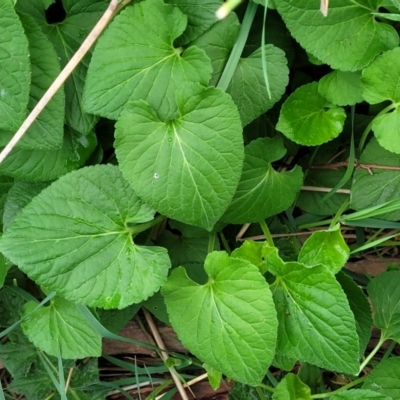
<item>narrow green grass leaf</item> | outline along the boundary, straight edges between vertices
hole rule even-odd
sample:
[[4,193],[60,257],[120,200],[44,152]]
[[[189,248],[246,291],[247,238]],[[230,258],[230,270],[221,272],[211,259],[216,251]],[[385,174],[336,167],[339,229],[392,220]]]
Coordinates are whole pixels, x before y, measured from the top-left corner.
[[230,83],[234,73],[238,64],[248,37],[252,24],[258,6],[253,1],[249,1],[247,6],[245,14],[243,18],[241,27],[237,38],[234,46],[228,60],[226,64],[223,72],[218,82],[217,87],[223,89],[221,90],[226,91]]

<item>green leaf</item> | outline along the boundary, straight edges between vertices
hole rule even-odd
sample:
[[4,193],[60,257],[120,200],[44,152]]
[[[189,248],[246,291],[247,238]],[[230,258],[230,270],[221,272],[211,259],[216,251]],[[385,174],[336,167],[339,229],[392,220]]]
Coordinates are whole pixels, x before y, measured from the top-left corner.
[[400,382],[399,378],[400,374],[400,357],[392,357],[381,362],[377,365],[367,377],[362,388],[370,390],[387,396],[393,400],[400,400]]
[[400,154],[400,110],[399,106],[400,100],[400,93],[398,89],[400,82],[399,74],[400,70],[400,48],[396,48],[377,57],[368,67],[363,70],[361,80],[363,88],[363,98],[371,104],[381,103],[386,100],[392,101],[395,110],[389,113],[381,115],[375,118],[372,125],[372,129],[380,145],[388,150]]
[[63,145],[60,150],[14,149],[0,165],[0,173],[19,179],[30,181],[48,181],[53,180],[83,165],[98,143],[94,133],[84,136],[66,127],[64,134]]
[[159,320],[163,322],[168,325],[171,325],[169,319],[164,299],[164,298],[159,290],[151,297],[144,302],[143,305],[146,309],[150,312]]
[[0,175],[0,216],[2,216],[2,218],[0,218],[0,227],[2,227],[3,223],[4,214],[5,206],[8,196],[8,194],[11,189],[13,185],[14,181],[12,178],[5,176]]
[[[21,14],[20,18],[23,24],[29,43],[29,47],[31,66],[31,79],[30,94],[28,108],[29,113],[33,109],[53,82],[60,72],[60,68],[54,48],[36,23],[34,19],[26,15]],[[18,147],[30,149],[58,149],[62,146],[64,129],[65,107],[64,90],[59,90],[52,98],[50,102],[40,114],[26,133],[18,143]],[[14,132],[2,132],[0,142],[0,146],[5,146],[13,136]]]
[[373,391],[361,389],[355,389],[351,390],[348,390],[332,396],[329,400],[367,400],[371,399],[375,400],[392,400],[392,398],[375,392]]
[[353,71],[362,69],[366,66],[380,53],[398,46],[399,38],[394,28],[390,25],[378,22],[372,14],[379,9],[382,0],[361,0],[355,3],[345,0],[329,4],[329,13],[327,17],[323,16],[319,9],[320,3],[315,1],[312,5],[308,0],[284,0],[276,2],[276,6],[292,35],[300,44],[304,48],[316,57],[329,65],[334,69],[339,69],[343,71]]
[[305,241],[299,253],[298,262],[310,267],[320,264],[326,267],[334,274],[340,271],[345,264],[350,254],[350,250],[347,245],[342,236],[339,223],[334,228],[327,230],[323,230],[315,232]]
[[221,384],[222,376],[221,372],[206,364],[203,364],[204,369],[207,371],[208,380],[210,384],[210,385],[215,391],[219,388]]
[[112,119],[117,119],[128,100],[145,100],[156,110],[161,119],[170,118],[176,113],[175,92],[179,87],[183,87],[193,82],[207,85],[210,78],[211,68],[210,60],[202,50],[193,46],[183,51],[183,48],[174,48],[173,41],[185,30],[187,19],[178,8],[167,5],[160,0],[146,0],[131,7],[127,7],[117,16],[96,45],[85,86],[84,99],[84,105],[87,111]]
[[134,317],[139,310],[143,304],[133,304],[121,310],[111,309],[113,310],[105,310],[100,308],[96,310],[98,316],[102,325],[107,329],[112,332],[118,334],[121,329]]
[[229,95],[216,88],[203,88],[198,85],[188,85],[175,93],[179,114],[176,118],[165,122],[160,120],[153,108],[143,101],[132,102],[127,105],[116,125],[116,154],[122,171],[125,177],[131,184],[137,194],[148,204],[164,215],[182,222],[211,229],[228,206],[236,189],[242,168],[243,152],[242,131],[238,113]]
[[100,334],[94,330],[83,315],[74,304],[64,299],[57,297],[51,301],[50,305],[45,307],[41,307],[35,310],[37,303],[33,301],[26,303],[24,307],[22,327],[29,340],[33,342],[35,346],[50,355],[56,356],[60,353],[61,357],[65,359],[72,359],[90,357],[99,357],[101,354],[102,338]]
[[[45,12],[46,7],[41,0],[32,0],[30,1],[18,0],[17,5],[17,10],[27,14],[34,18],[53,45],[60,65],[64,67],[73,56],[80,46],[83,41],[103,14],[109,3],[109,0],[93,0],[88,3],[87,0],[64,0],[61,2],[66,14],[64,20],[55,24],[47,24]],[[97,121],[98,117],[84,112],[82,106],[82,98],[83,88],[91,56],[91,52],[89,52],[77,66],[64,84],[65,98],[65,102],[66,124],[73,129],[82,134],[86,134],[90,133]]]
[[218,82],[227,61],[230,53],[237,39],[240,28],[240,24],[235,13],[231,13],[228,17],[220,21],[215,24],[201,36],[195,40],[192,44],[202,49],[211,60],[212,70],[212,76],[209,85],[216,86]]
[[368,291],[374,312],[373,318],[375,326],[381,330],[382,339],[393,339],[400,343],[400,293],[398,289],[400,284],[400,271],[387,271],[375,277],[368,285]]
[[0,42],[0,128],[7,130],[17,130],[25,117],[29,96],[30,74],[30,66],[28,46],[28,41],[26,37],[21,23],[15,11],[11,1],[2,1],[0,5],[0,31],[2,36]]
[[271,253],[268,257],[268,270],[277,277],[276,282],[271,286],[277,311],[279,323],[277,353],[285,355],[289,353],[291,357],[328,369],[351,374],[356,374],[359,368],[358,361],[359,346],[354,317],[352,313],[345,295],[339,284],[329,270],[321,266],[310,268],[295,262],[284,263]]
[[231,258],[224,252],[212,252],[208,256],[204,265],[210,280],[204,285],[199,285],[189,279],[182,267],[174,269],[166,284],[161,288],[165,299],[171,323],[182,342],[195,356],[229,377],[244,383],[255,385],[261,382],[273,358],[275,347],[277,322],[271,294],[267,284],[257,268],[247,261]]
[[0,247],[4,253],[9,258],[34,280],[48,290],[56,292],[71,301],[103,308],[123,308],[133,303],[137,303],[147,298],[157,291],[166,278],[170,264],[166,248],[138,246],[134,242],[131,235],[141,230],[140,225],[153,219],[154,210],[143,204],[124,179],[116,166],[100,165],[92,167],[87,167],[64,176],[45,189],[26,206],[0,240]]
[[0,253],[0,288],[2,288],[4,284],[5,278],[7,274],[7,266],[5,260],[5,259],[2,253]]
[[[189,263],[203,263],[208,253],[208,244],[209,240],[208,237],[196,238],[175,235],[168,231],[164,231],[159,237],[157,241],[157,245],[164,247],[168,250],[169,257],[170,257],[172,266],[178,266]],[[219,244],[217,240],[214,245],[214,250],[219,250]]]
[[370,340],[372,327],[372,317],[370,304],[366,296],[361,288],[347,275],[343,272],[339,272],[336,277],[343,290],[346,295],[348,301],[355,318],[357,332],[359,339],[359,344],[360,348],[359,353],[360,358],[362,358]]
[[3,223],[3,230],[5,231],[11,224],[17,216],[28,203],[46,187],[47,187],[49,183],[37,182],[29,182],[16,180],[14,183],[9,192],[4,206]]
[[285,155],[286,151],[281,137],[277,136],[274,138],[260,138],[251,142],[245,149],[245,159],[242,173],[238,187],[231,203],[222,218],[223,222],[235,223],[258,222],[270,216],[278,214],[288,208],[294,201],[303,183],[303,174],[300,167],[296,167],[292,170],[288,172],[279,173],[272,167],[271,163],[280,159]]
[[214,24],[218,21],[215,14],[217,10],[222,3],[222,0],[203,0],[199,2],[196,0],[165,0],[165,3],[178,7],[187,17],[187,25],[185,30],[178,40],[179,44],[186,44],[193,41],[210,28]]
[[311,400],[311,392],[310,388],[301,381],[297,376],[292,373],[289,373],[281,380],[276,388],[272,397],[273,400]]
[[[387,150],[380,146],[375,138],[372,138],[361,155],[359,162],[362,164],[372,164],[371,168],[372,176],[369,170],[365,169],[355,169],[351,191],[351,208],[357,211],[366,209],[393,200],[400,198],[400,170],[390,170],[390,167],[400,168],[400,163],[399,156]],[[378,216],[380,218],[392,221],[398,221],[400,218],[400,210]],[[383,168],[373,168],[374,163],[383,167],[387,166],[387,169]]]
[[326,75],[319,81],[318,88],[319,93],[332,103],[341,106],[354,105],[363,101],[361,81],[361,72],[352,72],[336,70]]
[[329,141],[337,137],[342,131],[346,115],[344,109],[333,105],[318,93],[318,83],[314,82],[309,84],[302,86],[292,93],[282,106],[278,123],[276,128],[291,140],[302,145],[315,146]]
[[282,50],[271,45],[265,45],[265,55],[268,73],[268,78],[271,94],[271,99],[265,85],[265,80],[262,65],[262,53],[261,48],[257,50],[249,56],[245,58],[241,58],[236,68],[230,84],[227,89],[227,93],[231,94],[233,100],[238,108],[241,118],[243,126],[247,125],[272,107],[282,96],[289,81],[288,77],[289,71],[285,54]]
[[260,273],[264,274],[267,270],[266,257],[269,253],[275,250],[275,248],[269,246],[267,242],[258,242],[247,240],[241,245],[241,247],[236,249],[231,253],[231,257],[246,260],[259,268]]

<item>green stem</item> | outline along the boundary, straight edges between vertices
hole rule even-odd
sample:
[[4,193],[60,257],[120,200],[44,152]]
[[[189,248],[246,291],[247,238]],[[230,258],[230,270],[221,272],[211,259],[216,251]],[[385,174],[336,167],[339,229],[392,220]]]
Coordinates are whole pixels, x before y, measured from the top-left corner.
[[229,245],[223,232],[221,231],[219,234],[220,239],[225,250],[228,254],[229,256],[232,252]]
[[259,387],[269,391],[272,392],[276,391],[275,390],[274,388],[268,385],[262,383],[258,385],[260,386]]
[[250,1],[247,6],[247,8],[244,16],[239,34],[222,74],[216,87],[223,89],[222,90],[226,91],[229,85],[237,66],[241,56],[244,47],[248,37],[249,33],[258,5],[252,1]]
[[362,383],[366,378],[366,376],[364,376],[353,381],[334,391],[320,394],[315,394],[310,396],[311,399],[317,399],[328,398],[339,393],[347,390]]
[[261,387],[260,386],[256,386],[255,388],[260,399],[263,400],[267,400],[267,399]]
[[263,220],[259,222],[259,223],[268,243],[271,247],[274,247],[274,244],[273,239],[270,232],[268,227],[265,221]]
[[384,342],[385,342],[386,338],[383,337],[381,331],[381,335],[380,339],[375,347],[371,352],[365,359],[363,363],[361,365],[359,371],[360,374],[366,366],[378,351]]
[[131,235],[136,235],[141,232],[145,231],[155,225],[163,221],[166,217],[162,215],[160,215],[148,222],[139,225],[129,226],[130,224],[128,221],[127,225],[130,231]]
[[343,213],[348,207],[350,203],[350,198],[349,198],[345,200],[345,201],[341,206],[333,218],[330,224],[329,229],[333,229],[339,221],[341,216]]
[[359,149],[360,153],[361,153],[365,145],[366,140],[368,135],[371,130],[373,122],[377,119],[376,118],[382,115],[395,108],[397,107],[393,104],[390,104],[390,105],[386,107],[377,114],[367,126],[362,134],[359,145]]
[[389,357],[393,350],[396,345],[396,342],[392,340],[381,361],[383,361],[387,359]]
[[209,236],[208,247],[208,253],[210,253],[214,251],[215,241],[216,235],[215,233],[211,233]]

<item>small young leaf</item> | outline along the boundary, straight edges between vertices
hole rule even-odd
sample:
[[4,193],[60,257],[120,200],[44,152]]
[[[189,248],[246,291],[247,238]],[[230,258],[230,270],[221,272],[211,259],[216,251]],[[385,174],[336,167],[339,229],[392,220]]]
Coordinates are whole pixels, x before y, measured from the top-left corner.
[[225,252],[214,252],[209,254],[205,262],[205,268],[210,280],[204,285],[199,285],[189,279],[182,267],[175,269],[162,289],[172,325],[185,346],[199,358],[228,377],[253,385],[260,383],[273,358],[275,348],[277,323],[276,316],[269,287],[255,266],[244,260],[229,258]]
[[270,252],[275,250],[275,248],[270,246],[265,242],[257,242],[246,240],[241,247],[236,249],[231,253],[231,257],[246,260],[258,267],[261,273],[264,274],[267,269],[266,257]]
[[399,378],[400,374],[400,357],[393,357],[383,361],[379,363],[367,377],[362,388],[372,390],[370,391],[381,393],[379,394],[385,395],[394,400],[400,400],[400,382]]
[[112,119],[117,119],[128,100],[145,100],[156,110],[160,118],[170,117],[176,112],[175,97],[175,92],[178,88],[194,82],[206,85],[210,79],[211,69],[210,61],[203,51],[193,46],[184,51],[180,48],[174,48],[173,41],[184,31],[187,21],[185,15],[177,8],[163,3],[162,0],[147,0],[124,9],[114,20],[96,46],[90,66],[85,86],[83,102],[87,111]]
[[127,105],[116,125],[116,153],[122,173],[131,184],[137,194],[148,204],[164,215],[182,222],[211,229],[221,216],[231,200],[237,186],[242,168],[243,152],[242,130],[237,110],[229,96],[216,88],[204,88],[199,85],[188,85],[176,92],[176,101],[180,114],[168,121],[162,121],[152,107],[143,101],[132,102]]
[[239,224],[249,222],[258,222],[270,216],[278,214],[288,208],[293,202],[303,183],[303,175],[301,169],[296,166],[292,171],[280,173],[273,168],[271,163],[278,160],[283,157],[286,152],[281,137],[277,137],[273,138],[260,138],[251,142],[245,149],[245,159],[242,173],[237,190],[227,210],[221,219],[226,222]]
[[245,58],[241,58],[236,68],[230,84],[227,89],[227,93],[231,94],[233,100],[238,108],[241,118],[243,126],[247,125],[271,108],[282,96],[288,83],[288,78],[289,70],[287,66],[287,60],[284,52],[280,49],[271,45],[265,45],[265,53],[271,96],[270,98],[265,85],[265,80],[262,65],[262,52],[261,48],[257,50],[249,56]]
[[320,11],[320,2],[316,1],[311,4],[308,0],[280,0],[275,3],[278,10],[294,38],[309,52],[319,59],[328,64],[334,69],[339,69],[343,71],[353,71],[361,69],[366,66],[380,53],[398,46],[399,40],[398,34],[392,26],[379,22],[375,18],[373,14],[381,4],[381,0],[361,0],[356,3],[348,2],[330,2],[328,16],[324,17]]
[[292,373],[289,373],[281,380],[276,388],[272,397],[273,400],[311,400],[311,392],[310,388],[301,381],[297,376]]
[[350,250],[344,240],[340,230],[340,225],[338,224],[333,229],[314,232],[306,241],[301,248],[298,258],[298,262],[311,267],[315,266],[319,264],[325,266],[334,274],[340,271],[345,264],[350,254]]
[[363,291],[348,275],[343,272],[340,272],[335,276],[341,286],[349,302],[350,307],[354,315],[355,319],[357,332],[359,339],[359,344],[360,348],[359,353],[361,359],[370,340],[372,327],[372,316],[370,304],[366,296]]
[[90,357],[99,357],[101,354],[102,338],[100,334],[94,330],[86,319],[74,304],[64,299],[57,297],[51,301],[50,305],[39,308],[35,310],[37,303],[32,301],[27,303],[24,307],[22,327],[29,340],[33,342],[35,346],[50,355],[56,356],[60,353],[61,357],[65,359],[72,359]]
[[25,117],[29,95],[30,73],[30,67],[28,47],[28,41],[26,37],[20,21],[15,11],[11,1],[2,1],[0,4],[0,30],[1,34],[0,45],[0,129],[9,130],[17,130]]
[[360,389],[353,389],[351,390],[345,391],[337,394],[330,397],[330,400],[393,400],[393,398],[385,395],[380,394],[370,390]]
[[276,282],[271,286],[277,311],[279,323],[277,353],[283,355],[288,354],[292,357],[325,368],[346,373],[353,374],[358,373],[358,356],[359,346],[354,317],[352,313],[345,295],[332,273],[322,266],[317,266],[310,268],[295,262],[284,263],[271,253],[267,256],[268,270],[277,277]]
[[0,173],[15,178],[30,181],[51,181],[83,165],[95,148],[97,144],[97,139],[93,132],[84,136],[65,126],[63,145],[59,150],[45,150],[23,149],[15,148],[0,165]]
[[[374,164],[387,166],[388,170],[371,168],[372,174],[367,169],[357,169],[354,173],[351,191],[351,208],[358,211],[366,209],[396,199],[400,198],[400,171],[396,170],[390,170],[391,166],[396,167],[400,167],[400,160],[398,155],[385,149],[377,142],[376,138],[372,138],[361,155],[359,161],[363,164]],[[380,215],[379,218],[394,221],[400,220],[400,210],[386,214]]]
[[222,0],[203,0],[199,2],[196,0],[165,0],[165,3],[178,7],[187,17],[188,22],[185,30],[178,40],[179,44],[183,45],[193,41],[210,28],[214,24],[218,21],[215,14],[222,2]]
[[142,203],[125,180],[116,166],[106,165],[99,165],[94,167],[87,167],[64,176],[45,189],[26,206],[0,240],[0,247],[9,258],[34,280],[48,290],[57,292],[68,300],[92,306],[107,308],[123,308],[133,303],[137,303],[147,298],[157,291],[166,278],[170,264],[166,248],[137,246],[133,241],[134,225],[153,220],[154,210]]
[[361,72],[352,72],[336,70],[324,76],[319,82],[318,87],[318,92],[330,102],[339,106],[354,105],[363,101],[361,81]]
[[400,154],[400,110],[399,106],[400,100],[400,94],[397,88],[399,84],[400,58],[400,48],[397,47],[377,57],[368,67],[363,70],[361,79],[363,88],[363,98],[371,104],[381,103],[386,100],[390,100],[395,105],[395,111],[381,115],[375,118],[372,125],[372,129],[380,145],[388,150]]
[[330,103],[318,93],[318,83],[314,82],[309,84],[302,86],[292,93],[282,106],[278,122],[276,129],[293,141],[300,144],[310,146],[315,146],[329,141],[337,137],[342,131],[346,115],[343,108],[335,106]]
[[377,276],[368,284],[368,291],[374,312],[373,318],[375,326],[381,330],[383,338],[388,339],[392,339],[400,342],[400,291],[398,290],[400,285],[400,271],[388,271]]

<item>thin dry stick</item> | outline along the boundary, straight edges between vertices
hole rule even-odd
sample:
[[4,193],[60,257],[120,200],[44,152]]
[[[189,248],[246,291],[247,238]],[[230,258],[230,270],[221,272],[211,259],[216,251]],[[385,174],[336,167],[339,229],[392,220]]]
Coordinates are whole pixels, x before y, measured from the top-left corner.
[[[158,347],[162,350],[160,354],[163,360],[166,361],[169,357],[167,351],[166,353],[166,348],[162,339],[159,333],[149,312],[143,307],[142,310]],[[186,393],[182,383],[177,375],[174,367],[168,367],[175,384],[183,400],[189,400]]]
[[69,388],[70,383],[74,369],[75,368],[70,368],[67,379],[65,386],[65,390],[66,394]]
[[7,156],[21,139],[26,132],[35,120],[76,67],[90,49],[114,15],[124,6],[132,0],[125,0],[120,4],[118,6],[118,0],[111,0],[109,5],[101,18],[84,41],[78,50],[70,60],[52,84],[31,112],[5,148],[0,152],[0,164]]
[[[305,191],[324,192],[329,192],[333,189],[331,188],[321,187],[307,186],[303,186],[302,185],[301,190]],[[349,194],[352,192],[348,189],[338,189],[335,193]]]
[[[208,373],[205,373],[185,383],[183,386],[188,388],[192,385],[205,379],[208,377]],[[165,394],[165,393],[161,395],[156,397],[155,400],[158,400],[162,398]]]

